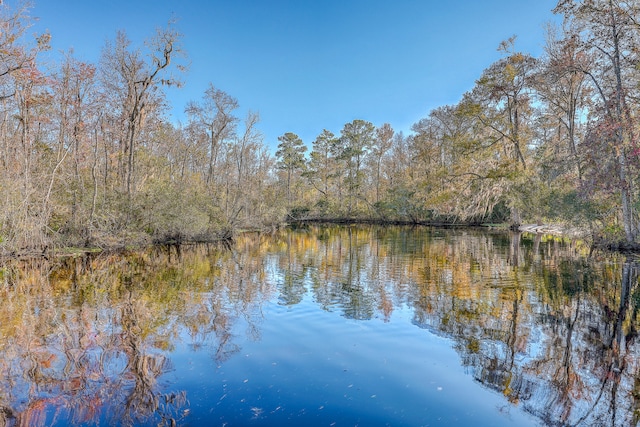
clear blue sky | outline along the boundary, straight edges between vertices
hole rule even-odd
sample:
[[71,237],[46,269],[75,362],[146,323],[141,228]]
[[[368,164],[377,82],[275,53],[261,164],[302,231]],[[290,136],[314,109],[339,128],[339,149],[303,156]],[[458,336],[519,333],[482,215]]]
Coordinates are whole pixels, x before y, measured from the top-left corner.
[[34,31],[50,30],[55,51],[73,48],[78,58],[96,63],[106,40],[113,40],[117,30],[124,30],[134,43],[140,43],[173,16],[178,19],[177,27],[184,35],[184,47],[189,56],[190,66],[183,89],[169,92],[173,121],[185,121],[184,108],[189,100],[200,100],[209,82],[239,100],[243,117],[247,110],[260,112],[260,128],[268,145],[275,148],[278,136],[288,132],[297,133],[308,146],[325,127],[338,135],[344,124],[355,119],[369,120],[378,126],[386,122],[406,133],[412,124],[440,105],[458,103],[463,93],[471,89],[483,70],[500,57],[496,49],[499,42],[517,34],[516,49],[539,56],[545,40],[544,24],[557,19],[551,12],[557,0],[200,0],[35,0],[31,15],[40,18]]

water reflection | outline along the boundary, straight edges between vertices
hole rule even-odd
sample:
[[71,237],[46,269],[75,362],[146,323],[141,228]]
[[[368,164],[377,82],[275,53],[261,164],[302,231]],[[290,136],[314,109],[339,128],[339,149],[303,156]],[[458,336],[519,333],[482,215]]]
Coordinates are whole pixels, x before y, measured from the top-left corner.
[[182,329],[187,330],[194,346],[207,347],[217,361],[222,362],[237,351],[229,331],[233,318],[261,300],[257,277],[251,277],[253,261],[233,263],[231,251],[215,248],[200,248],[186,258],[170,248],[166,251],[67,259],[54,264],[43,260],[38,265],[18,263],[4,267],[0,294],[3,300],[0,315],[0,425],[43,426],[66,420],[78,424],[108,420],[124,425],[176,425],[189,414],[185,390],[162,390],[161,377],[173,369],[169,354]]
[[263,235],[245,234],[230,248],[218,246],[172,247],[133,253],[11,263],[0,270],[0,426],[41,426],[59,424],[179,425],[190,421],[190,389],[175,387],[184,368],[174,349],[185,342],[193,352],[207,352],[217,367],[239,356],[243,341],[261,341],[265,304],[272,302],[291,308],[310,296],[317,307],[355,321],[378,319],[389,323],[395,310],[410,308],[415,326],[450,339],[469,375],[488,389],[503,394],[505,402],[535,415],[544,425],[637,425],[640,417],[640,351],[637,338],[640,292],[637,261],[619,256],[588,253],[588,248],[544,236],[400,227],[312,227]]

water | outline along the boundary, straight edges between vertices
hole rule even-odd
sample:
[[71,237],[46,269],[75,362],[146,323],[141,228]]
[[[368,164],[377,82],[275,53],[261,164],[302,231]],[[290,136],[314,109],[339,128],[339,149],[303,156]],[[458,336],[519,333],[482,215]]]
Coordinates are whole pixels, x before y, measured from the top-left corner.
[[640,406],[640,369],[637,336],[640,296],[636,261],[620,256],[590,253],[579,244],[531,235],[403,227],[313,227],[268,234],[243,234],[233,246],[198,246],[149,250],[142,252],[6,264],[1,273],[0,290],[0,426],[100,425],[269,426],[492,426],[637,425]]

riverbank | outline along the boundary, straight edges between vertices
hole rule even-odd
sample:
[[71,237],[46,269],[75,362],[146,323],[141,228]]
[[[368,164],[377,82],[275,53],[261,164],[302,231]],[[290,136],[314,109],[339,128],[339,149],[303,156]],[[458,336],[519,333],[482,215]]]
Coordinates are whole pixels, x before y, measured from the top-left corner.
[[25,258],[43,258],[61,256],[74,256],[87,253],[120,252],[154,246],[181,245],[204,243],[218,243],[222,242],[231,243],[235,235],[247,231],[257,231],[272,232],[278,228],[289,227],[298,227],[311,224],[334,225],[364,224],[381,226],[390,225],[419,226],[441,228],[483,228],[497,230],[511,230],[526,233],[550,235],[573,240],[580,240],[595,249],[628,253],[640,253],[640,244],[630,244],[625,242],[608,240],[600,236],[595,236],[585,229],[564,226],[559,224],[523,224],[515,228],[506,223],[494,224],[453,223],[434,221],[427,222],[415,221],[393,221],[373,219],[338,218],[330,219],[304,219],[292,221],[262,230],[233,230],[228,229],[206,236],[182,236],[177,234],[164,236],[163,238],[154,238],[145,233],[126,233],[116,237],[96,236],[85,246],[79,245],[68,245],[48,246],[19,250],[0,250],[0,264],[3,260]]

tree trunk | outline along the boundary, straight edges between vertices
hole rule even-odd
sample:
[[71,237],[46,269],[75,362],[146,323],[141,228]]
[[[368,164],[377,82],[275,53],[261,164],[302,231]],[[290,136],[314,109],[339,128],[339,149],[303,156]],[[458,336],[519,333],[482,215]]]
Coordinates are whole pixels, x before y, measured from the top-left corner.
[[624,146],[625,140],[625,132],[629,133],[631,124],[629,120],[625,124],[625,119],[629,119],[625,105],[626,103],[623,94],[623,89],[622,79],[620,43],[616,18],[614,14],[612,1],[609,2],[612,26],[612,38],[614,46],[614,54],[612,59],[616,80],[616,89],[615,104],[617,120],[619,121],[619,128],[616,133],[617,152],[620,184],[623,222],[627,243],[633,243],[637,235],[637,231],[634,219],[634,210],[631,201],[631,193],[630,183],[627,176],[627,170],[626,151]]

